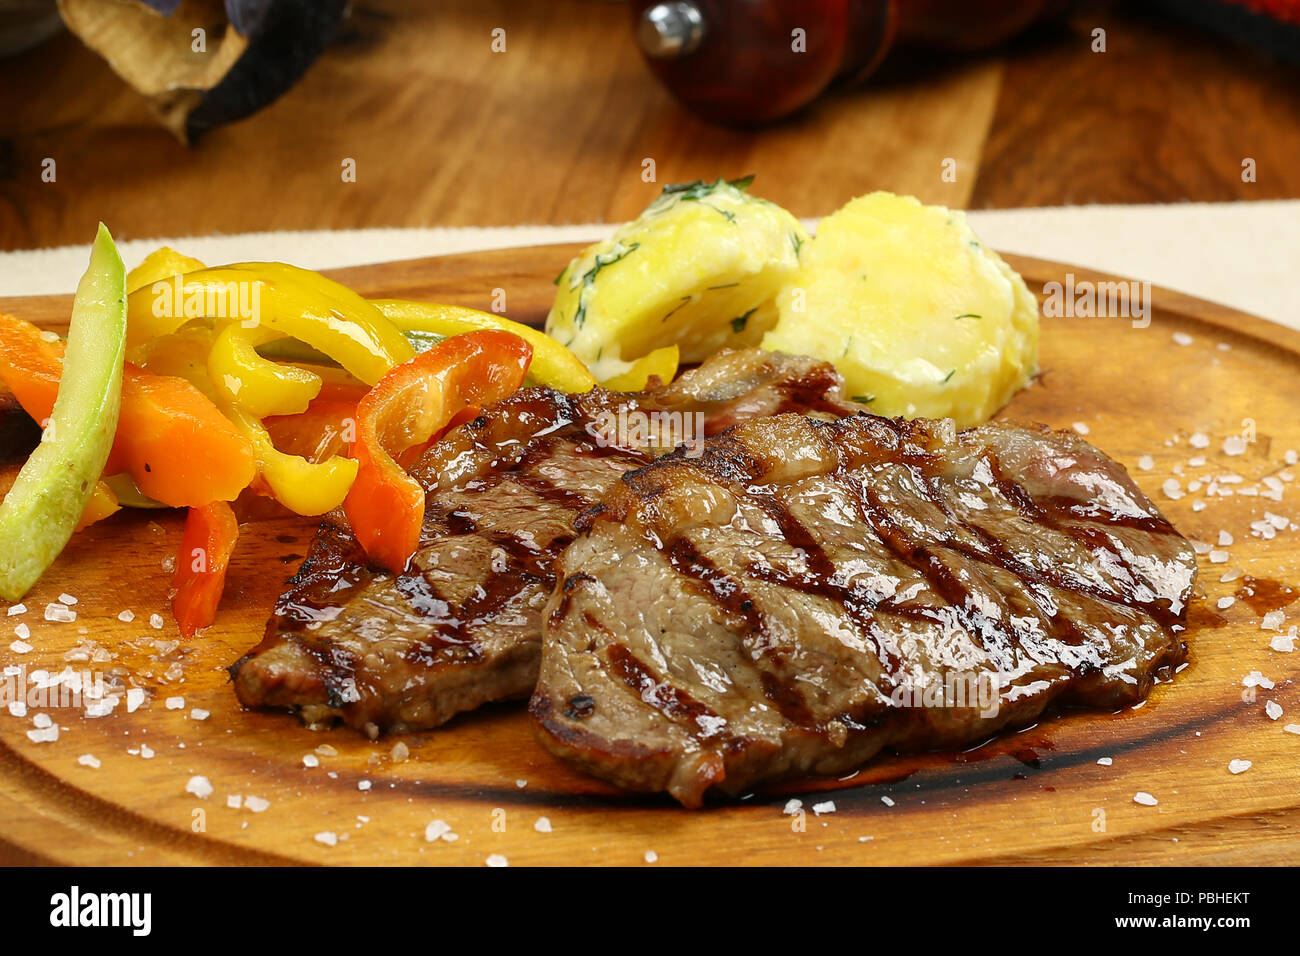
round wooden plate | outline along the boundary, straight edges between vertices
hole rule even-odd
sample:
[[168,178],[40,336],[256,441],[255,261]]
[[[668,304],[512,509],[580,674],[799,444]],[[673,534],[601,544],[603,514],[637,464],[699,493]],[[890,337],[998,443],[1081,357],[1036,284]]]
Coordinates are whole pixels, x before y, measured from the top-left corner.
[[[227,683],[226,667],[258,640],[278,589],[306,551],[314,526],[309,520],[273,520],[244,526],[217,624],[185,643],[169,617],[167,561],[177,551],[179,513],[123,513],[80,534],[26,600],[27,614],[5,618],[0,661],[27,671],[116,669],[148,699],[130,714],[124,699],[108,717],[86,718],[79,707],[33,706],[20,718],[0,710],[0,861],[88,864],[191,863],[481,864],[497,853],[513,864],[599,864],[1278,863],[1300,863],[1300,654],[1271,649],[1273,610],[1298,619],[1296,505],[1287,452],[1300,446],[1300,333],[1213,304],[1156,289],[1148,327],[1124,318],[1044,317],[1040,376],[1001,415],[1087,430],[1089,439],[1122,462],[1185,535],[1206,544],[1188,638],[1191,665],[1139,707],[1117,713],[1069,712],[966,752],[884,757],[844,780],[817,780],[689,812],[664,799],[632,798],[562,767],[537,745],[521,706],[495,706],[434,731],[371,742],[346,729],[314,733],[284,714],[243,712]],[[576,249],[550,246],[345,269],[334,275],[365,293],[435,299],[485,308],[503,289],[509,314],[539,321],[549,304],[553,277]],[[1114,281],[1085,269],[1008,256],[1037,293],[1050,283]],[[66,324],[68,297],[0,301],[0,309],[55,328]],[[75,623],[46,622],[42,609],[65,592],[77,598]],[[68,652],[89,641],[113,655],[108,662],[67,660]],[[30,740],[38,712],[60,727],[55,741]],[[28,623],[33,650],[21,655],[8,647],[16,624]],[[426,841],[426,827],[440,819],[458,838]],[[196,775],[212,784],[205,799],[186,791]],[[802,800],[803,813],[783,813],[791,796]],[[1243,686],[1254,671],[1274,686]],[[1283,708],[1278,720],[1265,711],[1269,700]],[[1234,760],[1251,761],[1244,773],[1229,771]],[[1139,791],[1154,796],[1155,806],[1136,803]]]

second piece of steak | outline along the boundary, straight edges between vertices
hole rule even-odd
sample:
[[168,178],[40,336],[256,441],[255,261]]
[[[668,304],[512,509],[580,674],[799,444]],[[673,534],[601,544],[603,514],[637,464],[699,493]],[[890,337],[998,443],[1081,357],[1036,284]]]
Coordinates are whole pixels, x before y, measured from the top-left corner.
[[632,395],[598,389],[576,396],[533,387],[493,406],[434,445],[411,471],[429,492],[420,547],[406,572],[398,576],[368,564],[341,514],[331,514],[323,523],[302,566],[278,602],[262,643],[232,667],[236,693],[246,706],[294,709],[309,724],[339,719],[369,734],[436,727],[456,714],[491,701],[528,696],[535,684],[540,654],[541,614],[554,584],[553,558],[573,538],[573,520],[631,468],[640,467],[683,440],[695,440],[756,416],[794,410],[837,417],[855,410],[840,396],[841,380],[832,367],[819,361],[754,350],[723,352],[668,386]]
[[667,791],[687,806],[698,806],[711,788],[735,795],[761,782],[810,773],[833,774],[858,766],[884,747],[923,749],[976,742],[1003,727],[1028,725],[1053,700],[1111,709],[1147,695],[1158,671],[1185,659],[1180,634],[1195,575],[1194,551],[1115,462],[1073,433],[995,423],[957,433],[951,422],[889,420],[865,414],[831,423],[784,415],[743,424],[708,442],[703,456],[692,460],[675,453],[625,476],[602,505],[579,520],[580,534],[556,562],[560,583],[548,606],[541,672],[531,707],[543,746],[579,768],[635,791]]

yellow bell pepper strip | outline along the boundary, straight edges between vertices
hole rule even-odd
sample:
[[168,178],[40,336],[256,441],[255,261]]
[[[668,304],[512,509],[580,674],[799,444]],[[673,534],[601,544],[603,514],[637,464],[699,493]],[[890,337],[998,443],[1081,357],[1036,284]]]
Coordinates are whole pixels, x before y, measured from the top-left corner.
[[258,467],[258,475],[272,497],[297,514],[311,516],[324,514],[342,504],[358,473],[358,462],[337,455],[320,462],[312,462],[298,455],[287,454],[278,450],[265,426],[256,418],[236,406],[226,406],[226,414],[252,444]]
[[425,505],[425,490],[394,461],[406,449],[429,440],[467,407],[499,401],[514,393],[523,382],[534,350],[523,338],[498,330],[482,330],[451,337],[392,370],[358,403],[355,439],[351,451],[360,468],[344,506],[352,531],[371,561],[400,574],[418,547]]
[[108,230],[101,223],[92,247],[89,265],[79,284],[73,304],[65,364],[69,373],[59,387],[42,440],[28,459],[0,506],[0,595],[10,601],[19,601],[62,551],[85,512],[110,453],[121,406],[126,327],[124,267]]
[[389,321],[408,336],[421,333],[451,336],[479,329],[497,329],[510,332],[524,339],[534,348],[529,376],[533,381],[572,394],[586,393],[596,384],[595,379],[582,361],[566,348],[540,330],[496,315],[462,307],[391,299],[377,299],[372,301]]
[[635,361],[630,369],[603,382],[604,387],[613,391],[628,392],[644,390],[648,386],[650,377],[657,377],[663,385],[670,383],[676,374],[679,364],[679,347],[674,344],[653,351]]
[[153,339],[132,350],[128,350],[127,358],[128,364],[144,369],[156,375],[180,377],[188,381],[210,398],[215,398],[217,394],[208,376],[208,356],[212,346],[214,331],[208,327],[189,326],[168,335]]
[[231,506],[224,502],[215,502],[203,507],[189,509],[173,576],[174,595],[172,600],[173,614],[184,637],[192,637],[198,629],[211,625],[215,619],[217,607],[223,590],[228,563],[238,537],[238,524]]
[[284,336],[268,327],[244,328],[239,323],[229,322],[216,334],[207,358],[208,376],[217,395],[229,403],[236,404],[257,418],[303,412],[320,391],[323,383],[319,375],[298,366],[273,362],[258,354],[256,347]]
[[140,288],[128,297],[128,346],[133,348],[154,337],[171,334],[191,320],[239,322],[248,328],[263,326],[300,340],[330,357],[367,385],[377,382],[391,367],[410,358],[414,350],[398,330],[372,305],[348,288],[313,272],[281,263],[240,263],[205,269]]
[[[142,492],[150,498],[174,507],[206,504],[215,500],[233,500],[256,474],[251,445],[209,399],[185,379],[155,375],[127,364],[124,368],[117,434],[105,470],[109,475],[127,471]],[[0,315],[0,376],[29,415],[41,423],[51,415],[64,367],[64,345],[55,338],[51,342],[35,327],[14,317]]]
[[128,294],[161,280],[170,280],[176,275],[182,275],[205,268],[205,263],[164,246],[151,253],[126,275],[126,290]]
[[86,507],[76,525],[73,531],[79,531],[92,524],[102,520],[119,511],[121,506],[116,496],[107,482],[101,480],[95,484]]

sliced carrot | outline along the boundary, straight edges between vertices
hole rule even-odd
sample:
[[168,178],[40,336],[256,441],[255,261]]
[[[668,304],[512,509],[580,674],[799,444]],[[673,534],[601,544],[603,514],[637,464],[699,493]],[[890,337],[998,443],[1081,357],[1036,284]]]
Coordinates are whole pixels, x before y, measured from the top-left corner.
[[[201,506],[216,500],[232,501],[254,477],[256,466],[252,445],[198,388],[182,378],[156,375],[127,363],[124,370],[122,400],[117,432],[105,473],[129,472],[142,493],[169,506]],[[63,368],[63,342],[47,340],[35,326],[11,316],[0,315],[0,376],[29,415],[43,424],[51,414]]]

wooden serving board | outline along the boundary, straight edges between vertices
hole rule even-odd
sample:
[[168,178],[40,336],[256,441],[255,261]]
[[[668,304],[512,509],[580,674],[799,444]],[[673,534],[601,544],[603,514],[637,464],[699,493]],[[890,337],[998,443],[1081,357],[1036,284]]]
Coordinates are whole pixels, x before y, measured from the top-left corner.
[[[1300,447],[1300,333],[1203,301],[1155,289],[1151,326],[1136,329],[1128,319],[1044,318],[1040,378],[1001,414],[1086,429],[1091,441],[1121,461],[1184,534],[1228,554],[1204,554],[1189,634],[1190,665],[1140,707],[1116,713],[1069,712],[966,752],[883,757],[845,780],[812,781],[689,812],[664,799],[626,796],[561,766],[536,744],[521,706],[495,706],[431,732],[371,742],[346,729],[313,733],[285,714],[242,712],[227,682],[226,667],[257,641],[280,586],[309,547],[313,521],[280,519],[245,525],[217,624],[191,642],[179,641],[168,607],[167,561],[177,549],[182,517],[177,512],[122,513],[82,533],[26,599],[27,614],[1,618],[0,662],[32,669],[107,668],[149,693],[144,705],[91,720],[77,708],[33,707],[23,719],[0,710],[0,861],[94,864],[199,863],[481,864],[496,853],[517,864],[644,864],[652,851],[659,864],[1300,863],[1300,736],[1283,728],[1300,722],[1300,654],[1273,650],[1261,616],[1273,608],[1299,620],[1297,533],[1289,524],[1269,540],[1250,530],[1267,512],[1300,522],[1285,452]],[[550,246],[340,270],[335,276],[367,294],[435,299],[485,308],[502,289],[510,315],[539,322],[572,247]],[[0,301],[0,309],[57,329],[66,324],[69,296]],[[1107,279],[1085,269],[1008,256],[1036,292],[1052,281]],[[74,623],[45,622],[42,609],[65,592],[78,598]],[[64,655],[87,639],[114,655],[108,663],[67,662]],[[1200,488],[1174,500],[1161,489],[1173,477],[1184,490],[1217,474],[1222,495]],[[28,739],[38,709],[61,728],[55,742]],[[426,842],[426,825],[446,820],[459,839]],[[8,649],[19,621],[31,627],[29,654]],[[185,790],[196,774],[208,778],[214,792],[202,800]],[[1272,689],[1242,686],[1252,670],[1275,682]],[[1224,454],[1225,438],[1245,435],[1244,454]],[[792,795],[803,799],[806,817],[782,813]],[[25,450],[0,436],[12,469]],[[1265,713],[1266,700],[1284,708],[1278,721]],[[1258,580],[1254,595],[1241,592],[1246,574]],[[1154,807],[1134,802],[1138,791],[1155,796]],[[810,812],[821,801],[834,801],[834,813]],[[259,813],[247,807],[248,796],[269,802]],[[1243,774],[1228,770],[1238,758],[1252,763]],[[1195,434],[1209,436],[1208,448],[1192,447]],[[1219,549],[1221,529],[1234,541]]]

